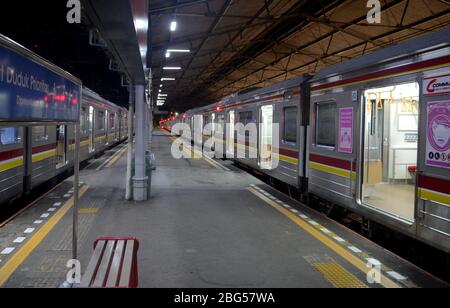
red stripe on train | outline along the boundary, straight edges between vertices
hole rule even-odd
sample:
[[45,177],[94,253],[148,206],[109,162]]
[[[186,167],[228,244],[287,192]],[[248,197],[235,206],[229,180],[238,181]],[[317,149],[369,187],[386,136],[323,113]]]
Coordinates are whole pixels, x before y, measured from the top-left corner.
[[41,153],[47,151],[53,150],[56,149],[57,144],[55,143],[53,144],[49,144],[36,147],[33,148],[32,153],[35,154]]
[[340,86],[351,83],[359,82],[376,78],[385,77],[383,76],[391,75],[400,74],[404,72],[413,71],[419,69],[436,66],[448,63],[450,63],[450,55],[442,57],[425,61],[397,67],[376,72],[352,78],[325,84],[312,87],[312,91],[316,91],[324,89],[329,88]]
[[419,187],[422,188],[434,191],[441,193],[448,194],[450,195],[450,180],[446,180],[427,176],[421,175],[419,178]]
[[2,152],[0,154],[0,161],[4,161],[12,159],[23,156],[23,149],[15,149],[17,150],[13,150]]
[[331,157],[323,156],[315,154],[310,154],[310,161],[317,163],[334,167],[342,169],[356,171],[356,167],[353,163],[353,167],[351,161],[345,160],[340,159]]
[[279,150],[279,154],[282,155],[286,156],[296,159],[300,158],[299,157],[299,152],[294,151],[280,148]]

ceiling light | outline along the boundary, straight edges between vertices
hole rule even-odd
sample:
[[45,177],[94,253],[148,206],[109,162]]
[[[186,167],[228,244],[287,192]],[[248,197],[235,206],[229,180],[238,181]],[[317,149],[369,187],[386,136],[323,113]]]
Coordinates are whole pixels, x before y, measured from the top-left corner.
[[135,18],[135,24],[136,30],[147,30],[148,28],[148,20],[144,19],[137,18],[136,20]]
[[165,94],[158,94],[159,97],[166,97],[169,95]]
[[183,68],[179,67],[163,67],[163,70],[180,70]]
[[176,21],[172,21],[170,25],[170,31],[174,32],[175,30],[176,32],[177,27],[177,23]]
[[160,87],[161,88],[164,86],[161,84]]
[[168,49],[167,52],[170,53],[189,53],[190,51],[191,50],[183,49]]
[[175,78],[161,78],[161,81],[175,81]]
[[166,52],[165,56],[166,58],[170,58],[170,54],[171,56],[170,52]]

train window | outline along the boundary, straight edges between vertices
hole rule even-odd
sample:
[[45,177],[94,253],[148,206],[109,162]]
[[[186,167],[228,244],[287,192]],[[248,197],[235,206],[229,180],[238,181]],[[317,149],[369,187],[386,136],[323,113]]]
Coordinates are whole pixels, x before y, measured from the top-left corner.
[[110,115],[110,126],[109,126],[111,130],[114,129],[115,129],[115,115],[116,114],[112,113]]
[[21,143],[21,139],[19,131],[19,129],[14,127],[2,127],[4,128],[0,128],[0,140],[2,145],[10,145],[19,144]]
[[239,120],[241,124],[246,125],[252,122],[253,115],[251,111],[246,111],[248,112],[240,112],[239,115]]
[[284,108],[284,136],[283,140],[286,142],[296,143],[297,141],[297,107],[286,107],[288,108]]
[[80,123],[80,131],[84,133],[87,131],[86,120],[87,115],[86,112],[86,108],[83,107],[81,110]]
[[104,130],[105,128],[105,112],[103,111],[98,111],[98,130]]
[[43,142],[48,141],[49,138],[48,133],[48,128],[45,126],[35,126],[33,127],[32,128],[32,132],[33,138],[35,142]]
[[316,145],[320,146],[329,147],[336,147],[336,110],[337,108],[336,103],[331,103],[320,103],[316,104]]

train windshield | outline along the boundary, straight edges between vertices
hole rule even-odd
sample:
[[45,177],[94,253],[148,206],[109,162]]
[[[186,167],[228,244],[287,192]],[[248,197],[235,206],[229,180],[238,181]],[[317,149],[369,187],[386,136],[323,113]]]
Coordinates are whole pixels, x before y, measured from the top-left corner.
[[384,88],[368,89],[365,93],[365,121],[364,144],[364,157],[362,199],[365,204],[378,209],[405,220],[414,221],[416,175],[418,155],[419,103],[419,85],[415,83],[392,85]]

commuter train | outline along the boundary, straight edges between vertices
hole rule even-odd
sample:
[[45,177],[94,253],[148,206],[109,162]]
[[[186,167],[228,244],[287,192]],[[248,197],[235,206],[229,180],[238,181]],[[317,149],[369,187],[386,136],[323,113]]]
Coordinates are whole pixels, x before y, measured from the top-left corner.
[[[203,134],[203,141],[213,138],[215,146],[241,164],[296,188],[306,200],[317,200],[341,207],[361,215],[365,221],[377,223],[427,243],[448,253],[450,247],[450,28],[375,51],[369,54],[323,69],[315,75],[286,81],[244,94],[234,94],[212,105],[188,111],[184,114],[161,121],[161,127],[170,130],[177,123],[183,122],[190,126],[193,140],[198,133]],[[251,142],[248,130],[236,128],[237,123],[257,125],[257,142]],[[246,151],[246,158],[237,158],[238,151]],[[279,123],[279,134],[274,134],[274,123]],[[213,123],[208,130],[200,131],[207,123]],[[251,151],[256,158],[249,159]]]
[[[41,126],[32,125],[25,122],[22,126],[11,125],[7,122],[1,122],[0,127],[0,204],[6,203],[64,172],[70,170],[73,166],[75,145],[74,132],[74,125],[49,125],[43,122]],[[128,138],[128,115],[127,110],[104,99],[91,90],[84,88],[82,92],[82,100],[80,126],[80,161],[86,161],[102,152],[106,149]]]

